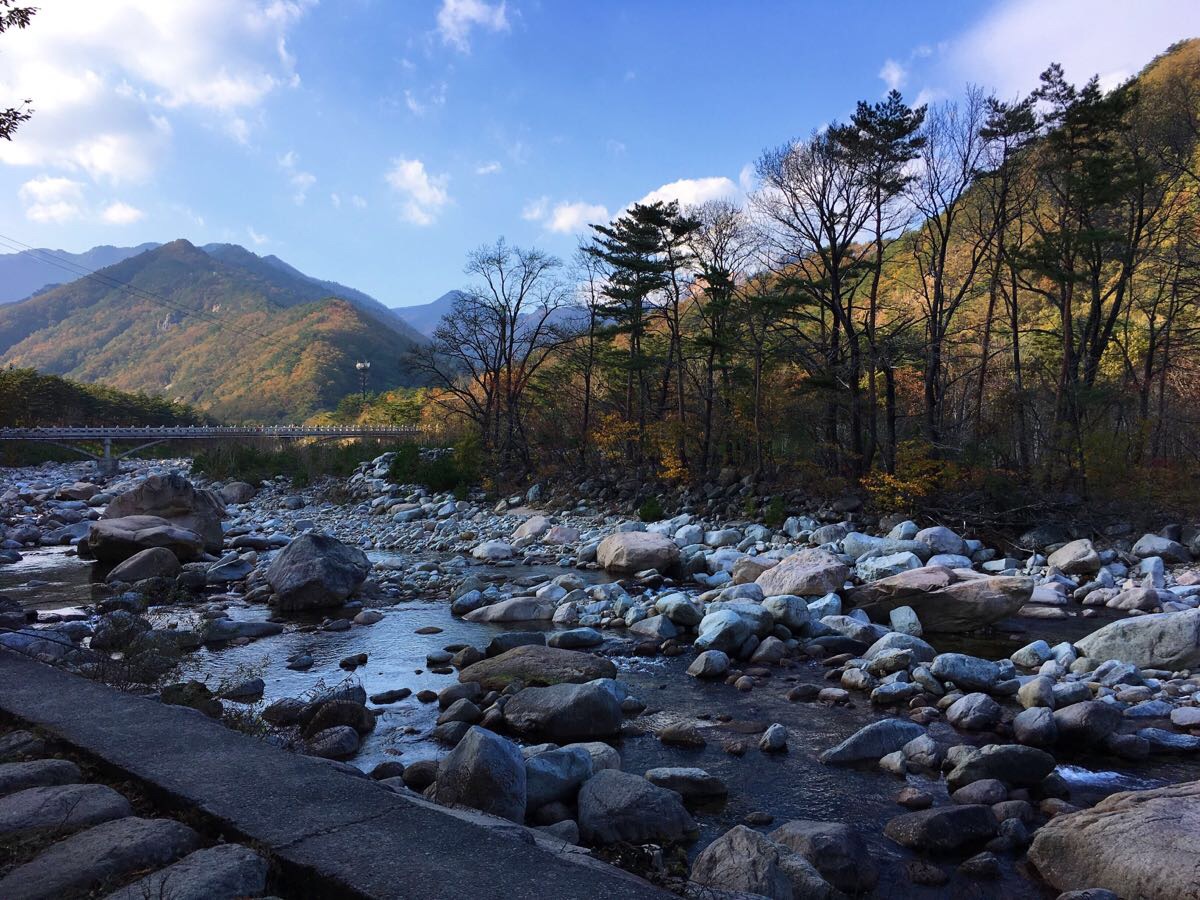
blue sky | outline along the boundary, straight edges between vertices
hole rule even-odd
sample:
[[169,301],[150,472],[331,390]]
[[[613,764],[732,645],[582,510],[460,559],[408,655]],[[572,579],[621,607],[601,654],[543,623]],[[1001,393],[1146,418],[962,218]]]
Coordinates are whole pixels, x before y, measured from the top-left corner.
[[31,30],[0,36],[0,105],[31,96],[36,115],[0,153],[0,233],[30,245],[78,251],[100,243],[123,245],[185,237],[194,242],[229,241],[281,257],[310,274],[355,286],[394,306],[425,302],[462,283],[465,252],[500,235],[568,257],[585,227],[646,196],[700,200],[752,190],[751,164],[762,150],[846,116],[859,98],[875,99],[895,85],[909,98],[935,101],[956,96],[972,81],[1011,97],[1032,87],[1045,64],[1057,59],[1077,81],[1097,72],[1108,85],[1128,76],[1174,40],[1200,34],[1200,4],[1170,0],[980,0],[836,3],[530,0],[42,0]]

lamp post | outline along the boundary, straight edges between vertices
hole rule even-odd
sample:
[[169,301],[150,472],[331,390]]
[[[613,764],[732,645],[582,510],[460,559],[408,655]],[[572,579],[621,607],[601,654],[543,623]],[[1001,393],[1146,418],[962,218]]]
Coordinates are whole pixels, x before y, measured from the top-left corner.
[[359,376],[361,397],[364,404],[366,403],[367,385],[367,380],[371,364],[367,361],[357,361],[356,366]]

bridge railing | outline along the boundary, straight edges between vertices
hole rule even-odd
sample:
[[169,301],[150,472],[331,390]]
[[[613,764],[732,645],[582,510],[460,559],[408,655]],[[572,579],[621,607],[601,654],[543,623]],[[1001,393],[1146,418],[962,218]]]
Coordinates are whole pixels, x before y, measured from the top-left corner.
[[198,439],[243,436],[279,437],[283,438],[320,437],[416,436],[422,433],[422,429],[415,426],[280,426],[107,426],[101,427],[79,426],[17,428],[0,426],[0,440],[68,440],[190,438]]

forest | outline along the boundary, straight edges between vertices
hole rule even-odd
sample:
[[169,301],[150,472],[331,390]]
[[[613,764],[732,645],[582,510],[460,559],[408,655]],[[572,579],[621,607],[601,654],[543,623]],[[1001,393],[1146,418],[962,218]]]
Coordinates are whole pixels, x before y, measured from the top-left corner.
[[762,151],[756,163],[756,187],[739,203],[716,200],[691,209],[663,202],[628,207],[609,223],[595,223],[570,262],[499,240],[470,254],[465,270],[474,283],[411,362],[431,382],[424,420],[441,428],[456,421],[476,432],[497,471],[615,471],[693,487],[748,473],[759,482],[864,489],[879,507],[901,508],[947,491],[1002,505],[1023,493],[1195,506],[1200,401],[1198,357],[1200,41],[1170,47],[1137,77],[1106,92],[1095,78],[1075,86],[1052,64],[1029,96],[1003,100],[970,86],[956,99],[913,107],[895,90],[878,102],[862,101],[848,121]]

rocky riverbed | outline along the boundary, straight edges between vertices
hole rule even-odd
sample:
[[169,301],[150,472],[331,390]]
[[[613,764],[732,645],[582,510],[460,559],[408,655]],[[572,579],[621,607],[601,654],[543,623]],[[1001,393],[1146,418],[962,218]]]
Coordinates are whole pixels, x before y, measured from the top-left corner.
[[[295,490],[281,480],[256,485],[189,482],[187,460],[140,462],[105,484],[83,465],[0,471],[2,645],[226,720],[230,725],[377,778],[380,784],[542,828],[681,891],[725,890],[772,896],[1049,896],[1061,890],[1106,887],[1123,896],[1187,896],[1190,817],[1160,828],[1142,819],[1136,802],[1090,808],[1117,790],[1177,790],[1186,803],[1200,732],[1200,583],[1193,534],[1175,526],[1138,538],[1045,526],[995,548],[936,525],[874,520],[843,508],[793,515],[778,527],[688,514],[646,525],[582,500],[543,506],[540,487],[502,500],[452,497],[389,482],[387,456],[364,463],[353,477]],[[1095,876],[1073,857],[1094,852],[1115,860]]]

